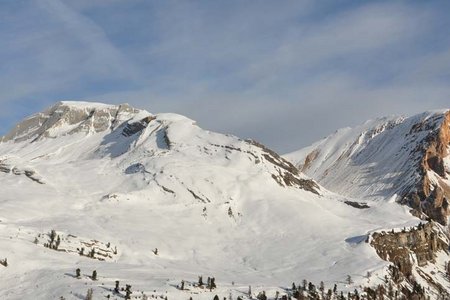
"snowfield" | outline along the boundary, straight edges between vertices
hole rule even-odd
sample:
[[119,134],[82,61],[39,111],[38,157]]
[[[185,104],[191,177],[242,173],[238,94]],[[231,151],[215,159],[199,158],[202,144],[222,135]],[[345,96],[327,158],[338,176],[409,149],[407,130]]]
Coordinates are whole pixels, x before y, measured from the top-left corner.
[[[7,258],[8,267],[1,266],[0,299],[84,299],[89,288],[93,288],[94,299],[122,299],[125,294],[117,295],[112,292],[117,279],[121,286],[132,285],[132,297],[161,296],[170,299],[212,299],[217,294],[221,298],[242,296],[245,300],[250,285],[254,295],[263,290],[273,300],[277,290],[282,295],[293,282],[299,285],[304,278],[318,285],[323,280],[327,289],[337,283],[340,290],[350,291],[362,284],[373,284],[382,281],[388,263],[380,259],[373,248],[365,241],[369,233],[379,230],[413,226],[420,221],[408,212],[408,208],[391,201],[362,200],[338,195],[314,184],[306,175],[291,173],[284,160],[255,143],[232,136],[206,131],[187,118],[176,114],[153,114],[128,107],[63,101],[46,111],[33,116],[17,126],[0,144],[0,258]],[[199,276],[216,278],[217,289],[211,290],[193,286]],[[52,229],[62,240],[57,251],[44,246]],[[349,129],[337,133],[336,146],[346,142],[348,151],[357,151],[358,145],[349,145],[343,137],[353,134]],[[337,160],[341,154],[331,145],[320,158]],[[355,176],[341,186],[351,194],[358,192],[349,182],[359,183],[362,175]],[[391,188],[375,184],[381,179],[377,177],[366,189],[373,193]],[[393,145],[392,164],[405,164],[394,156],[396,141],[384,141],[383,146]],[[344,202],[366,202],[369,208],[359,209]],[[336,174],[324,186],[337,187],[340,179]],[[30,169],[39,182],[25,175]],[[98,272],[97,281],[91,280],[93,269]],[[81,278],[74,277],[76,268],[81,269]],[[318,166],[312,175],[326,172]],[[344,283],[349,274],[355,283]],[[183,279],[186,290],[178,289]],[[23,174],[15,174],[12,169],[23,170]],[[97,254],[89,258],[91,249]],[[376,159],[360,157],[365,161]],[[368,270],[372,275],[366,278]]]

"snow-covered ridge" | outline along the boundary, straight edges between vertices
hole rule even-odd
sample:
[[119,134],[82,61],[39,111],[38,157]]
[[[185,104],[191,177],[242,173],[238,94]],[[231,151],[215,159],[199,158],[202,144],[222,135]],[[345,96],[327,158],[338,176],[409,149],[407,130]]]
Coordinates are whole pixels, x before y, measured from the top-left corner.
[[[154,114],[124,105],[119,106],[99,104],[62,102],[20,123],[0,144],[0,185],[0,261],[7,257],[8,267],[1,267],[0,299],[82,299],[89,288],[93,288],[94,299],[124,297],[124,292],[113,294],[116,279],[120,281],[120,287],[131,284],[133,297],[144,299],[144,295],[156,295],[172,299],[212,300],[214,296],[251,299],[264,290],[270,299],[290,293],[285,287],[304,278],[318,284],[322,280],[328,289],[337,284],[339,291],[352,292],[361,285],[377,285],[386,273],[387,264],[363,238],[380,228],[401,228],[417,224],[418,220],[409,214],[408,209],[392,201],[375,201],[349,198],[327,191],[301,172],[291,163],[257,142],[202,129],[191,119],[175,114]],[[217,288],[212,290],[195,286],[198,276],[215,277]],[[15,167],[19,170],[32,170],[42,178],[43,185],[12,172]],[[343,284],[348,275],[352,276],[354,283]],[[384,133],[374,132],[366,135],[377,138]],[[252,297],[246,295],[250,284],[253,292]],[[186,289],[176,288],[184,280]],[[94,269],[98,280],[91,280]],[[75,269],[82,269],[79,277]]]
[[[388,199],[396,194],[400,199],[409,203],[413,194],[417,194],[422,201],[429,197],[438,186],[442,191],[444,197],[438,195],[432,196],[433,200],[431,204],[437,206],[440,210],[443,203],[443,198],[450,196],[447,182],[449,173],[445,171],[445,163],[448,159],[450,110],[440,110],[420,114],[409,117],[394,117],[377,119],[356,127],[340,130],[326,138],[304,149],[285,155],[305,173],[313,178],[330,190],[352,197],[375,199]],[[444,223],[442,218],[445,213],[428,211],[428,214],[435,216],[437,221]],[[424,210],[427,203],[415,204]]]
[[53,138],[64,135],[82,132],[87,133],[95,133],[104,131],[113,128],[117,125],[139,113],[150,114],[147,112],[138,110],[131,107],[127,104],[115,105],[110,105],[98,103],[64,101],[56,104],[44,111],[33,115],[27,118],[15,126],[8,134],[1,138],[2,142],[12,141],[17,142],[28,140],[32,142],[44,138]]
[[[197,168],[201,165],[207,166],[211,164],[255,175],[267,175],[273,183],[283,187],[291,186],[318,193],[319,187],[299,172],[294,166],[274,152],[259,144],[252,141],[245,141],[234,136],[215,133],[204,130],[197,126],[195,121],[180,115],[168,113],[154,115],[144,110],[135,109],[127,104],[116,105],[82,102],[59,102],[43,112],[35,114],[21,122],[7,135],[3,138],[4,149],[16,149],[11,151],[19,152],[20,159],[31,165],[38,164],[42,161],[58,158],[61,162],[109,158],[115,159],[115,163],[125,170],[131,170],[133,165],[141,165],[147,170],[153,170],[156,174],[163,169],[167,171],[174,161]],[[200,187],[188,186],[177,174],[179,166],[175,164],[173,178],[179,178],[167,186],[161,186],[162,189],[175,190],[177,185],[181,185],[183,191],[189,191],[188,195],[206,202],[210,199]],[[27,146],[30,142],[34,146]],[[154,175],[155,182],[158,176]]]

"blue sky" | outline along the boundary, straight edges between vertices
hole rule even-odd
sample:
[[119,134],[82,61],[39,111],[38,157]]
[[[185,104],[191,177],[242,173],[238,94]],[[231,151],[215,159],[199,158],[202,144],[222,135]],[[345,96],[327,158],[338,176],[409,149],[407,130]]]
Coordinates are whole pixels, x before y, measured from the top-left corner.
[[307,145],[341,127],[351,126],[379,116],[412,113],[450,106],[450,1],[227,1],[62,0],[6,0],[0,2],[0,60],[0,134],[4,133],[25,116],[41,110],[60,100],[86,100],[113,103],[128,103],[151,112],[178,112],[196,120],[204,128],[258,140],[281,152],[287,152]]

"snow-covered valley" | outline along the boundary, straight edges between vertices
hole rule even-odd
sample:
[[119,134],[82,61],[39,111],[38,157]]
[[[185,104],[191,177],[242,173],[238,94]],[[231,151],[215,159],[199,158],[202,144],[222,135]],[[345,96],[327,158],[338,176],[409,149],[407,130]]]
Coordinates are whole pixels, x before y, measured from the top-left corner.
[[[406,166],[403,174],[374,168],[381,156],[359,157],[359,166],[338,157],[353,157],[359,146],[346,147],[344,152],[339,150],[354,137],[353,131],[341,130],[326,148],[306,171],[317,183],[299,171],[289,161],[256,142],[203,130],[194,121],[176,114],[153,114],[124,105],[119,106],[79,102],[61,102],[43,112],[30,117],[19,124],[0,142],[0,258],[7,258],[7,267],[0,266],[1,281],[0,299],[85,299],[88,289],[93,288],[93,299],[124,299],[126,292],[114,293],[115,281],[120,280],[120,286],[131,285],[132,299],[156,296],[171,299],[212,299],[216,294],[221,299],[248,299],[249,285],[254,298],[264,290],[269,299],[288,294],[293,281],[299,286],[304,278],[318,286],[322,280],[327,290],[335,285],[345,293],[384,283],[389,263],[381,258],[369,242],[371,233],[413,227],[421,221],[409,212],[410,208],[395,202],[397,182],[414,179],[407,160],[396,156],[403,144],[397,138],[384,140],[377,145],[390,150],[388,165],[394,170]],[[445,251],[440,251],[434,263],[416,269],[431,276],[449,291],[450,283],[443,275],[449,257]],[[199,276],[214,277],[217,288],[210,290],[196,285]],[[296,163],[305,158],[314,147],[286,157]],[[405,140],[420,143],[423,133],[419,132]],[[51,237],[52,229],[59,237],[58,247]],[[439,293],[430,286],[429,295],[436,299]],[[394,127],[403,121],[388,121]],[[77,267],[81,270],[80,278],[75,277]],[[91,278],[94,269],[97,273],[97,281]],[[363,202],[368,208],[355,208]],[[449,161],[446,157],[444,162],[448,172]],[[418,280],[426,287],[428,282]],[[377,131],[370,137],[376,139]]]

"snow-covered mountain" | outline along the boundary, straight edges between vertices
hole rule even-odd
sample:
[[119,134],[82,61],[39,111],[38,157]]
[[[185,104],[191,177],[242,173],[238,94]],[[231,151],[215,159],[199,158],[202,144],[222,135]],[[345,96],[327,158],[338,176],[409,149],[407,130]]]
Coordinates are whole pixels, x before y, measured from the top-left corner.
[[[391,250],[377,248],[386,237],[381,231],[416,225],[420,221],[409,213],[407,208],[394,202],[365,199],[366,203],[328,191],[302,173],[287,160],[257,142],[203,130],[194,121],[176,114],[154,114],[125,105],[111,105],[81,102],[60,102],[45,111],[25,119],[0,140],[0,258],[5,267],[1,267],[0,299],[84,299],[88,289],[93,288],[94,300],[110,296],[114,299],[123,299],[127,291],[113,292],[116,280],[120,281],[120,287],[131,284],[134,298],[143,299],[148,296],[172,299],[213,299],[214,296],[248,299],[249,284],[254,296],[265,289],[270,299],[293,292],[282,287],[308,279],[317,285],[323,280],[327,289],[337,283],[338,289],[346,292],[383,283],[384,275],[389,276],[388,262],[382,259]],[[439,288],[450,289],[450,283],[445,278],[445,263],[448,257],[441,245],[448,245],[440,226],[436,224],[426,227],[426,234],[442,238],[429,253],[427,243],[418,251],[406,242],[403,255],[415,257],[426,251],[421,265],[412,262],[418,282],[430,288],[430,296],[437,297]],[[207,277],[215,277],[217,288],[212,290],[193,285],[201,274],[205,283]],[[421,272],[439,284],[432,286],[417,273]],[[393,289],[414,289],[408,282]],[[97,280],[91,280],[92,271],[97,270]],[[407,231],[399,233],[409,240]],[[180,289],[182,279],[186,288]]]
[[330,190],[351,197],[383,200],[388,199],[395,199],[407,204],[414,208],[418,214],[422,211],[442,224],[446,224],[449,213],[448,207],[450,195],[450,110],[443,110],[419,114],[411,117],[394,117],[378,119],[353,128],[345,128],[306,148],[284,156],[298,166],[300,170],[308,175]]

